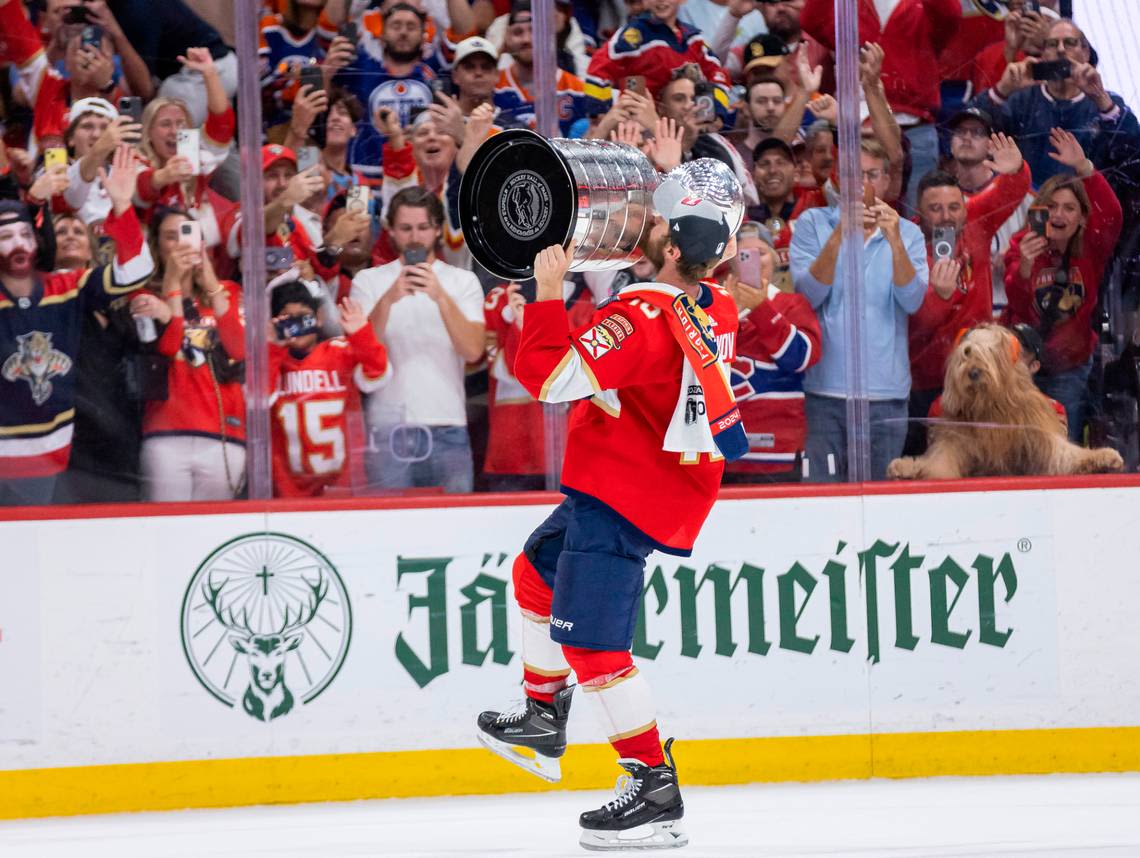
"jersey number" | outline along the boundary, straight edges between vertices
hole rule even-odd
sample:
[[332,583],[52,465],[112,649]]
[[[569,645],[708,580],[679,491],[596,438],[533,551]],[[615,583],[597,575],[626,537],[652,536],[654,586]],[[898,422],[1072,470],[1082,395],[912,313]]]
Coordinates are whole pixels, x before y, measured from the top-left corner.
[[[286,438],[287,452],[290,469],[293,473],[320,475],[337,473],[343,469],[346,456],[346,441],[341,425],[325,426],[326,419],[339,420],[345,409],[345,400],[330,399],[304,402],[287,402],[279,409],[279,418]],[[313,452],[315,447],[327,447],[327,452]]]

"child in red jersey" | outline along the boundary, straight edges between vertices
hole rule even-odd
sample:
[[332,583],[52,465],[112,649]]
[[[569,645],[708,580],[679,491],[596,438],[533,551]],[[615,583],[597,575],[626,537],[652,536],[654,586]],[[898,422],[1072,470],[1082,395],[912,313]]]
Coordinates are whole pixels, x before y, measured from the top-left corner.
[[345,336],[319,341],[317,314],[321,300],[301,281],[292,280],[275,287],[271,298],[276,342],[270,344],[270,377],[275,387],[270,399],[274,495],[288,497],[319,496],[349,475],[349,412],[356,412],[355,419],[359,424],[359,399],[350,382],[362,393],[375,392],[391,378],[386,351],[376,338],[360,306],[347,297],[340,304],[340,320]]

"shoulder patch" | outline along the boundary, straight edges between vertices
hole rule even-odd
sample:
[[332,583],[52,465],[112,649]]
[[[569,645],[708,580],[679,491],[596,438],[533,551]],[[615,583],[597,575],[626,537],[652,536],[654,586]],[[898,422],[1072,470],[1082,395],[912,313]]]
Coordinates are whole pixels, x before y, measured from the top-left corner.
[[622,342],[628,337],[633,334],[635,329],[632,323],[626,316],[616,313],[612,313],[580,336],[579,341],[592,358],[596,360],[612,350],[620,350]]
[[624,42],[630,46],[636,48],[642,43],[642,35],[639,30],[633,27],[627,27],[623,32],[621,37]]

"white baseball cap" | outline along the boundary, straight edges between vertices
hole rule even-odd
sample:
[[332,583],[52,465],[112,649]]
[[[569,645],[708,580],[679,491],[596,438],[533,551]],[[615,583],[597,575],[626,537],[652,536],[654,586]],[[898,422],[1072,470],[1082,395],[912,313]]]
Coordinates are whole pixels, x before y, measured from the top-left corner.
[[67,120],[69,124],[89,113],[97,115],[112,121],[119,118],[119,112],[110,102],[105,99],[97,97],[89,97],[78,100],[71,105],[67,115]]
[[452,65],[456,66],[463,60],[477,53],[483,53],[489,55],[494,61],[498,62],[498,52],[490,41],[480,36],[473,36],[463,40],[457,45]]

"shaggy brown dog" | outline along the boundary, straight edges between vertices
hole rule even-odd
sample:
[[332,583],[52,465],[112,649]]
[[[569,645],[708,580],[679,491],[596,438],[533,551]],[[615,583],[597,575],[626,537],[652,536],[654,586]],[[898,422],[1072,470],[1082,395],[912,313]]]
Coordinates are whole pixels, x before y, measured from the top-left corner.
[[1016,475],[1060,475],[1121,471],[1124,465],[1121,456],[1111,448],[1086,449],[1070,442],[1046,396],[1035,386],[1027,366],[1019,359],[1020,345],[1012,333],[999,325],[985,324],[975,327],[959,340],[948,360],[942,401],[944,421],[930,426],[928,451],[921,457],[894,459],[888,468],[888,477],[895,479],[950,479],[979,476]]

